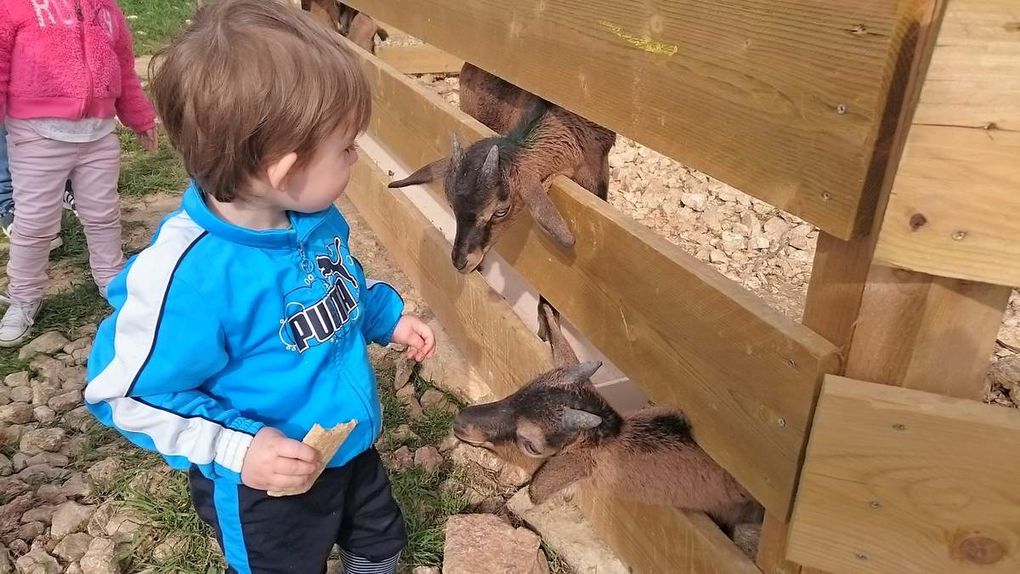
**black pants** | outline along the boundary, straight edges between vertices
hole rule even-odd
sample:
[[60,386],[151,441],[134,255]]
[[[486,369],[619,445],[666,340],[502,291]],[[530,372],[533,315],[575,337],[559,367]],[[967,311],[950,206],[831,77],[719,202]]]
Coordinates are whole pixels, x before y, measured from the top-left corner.
[[[211,481],[194,468],[189,473],[192,501],[200,517],[214,529],[229,564],[228,572],[235,574],[274,574],[278,573],[319,574],[325,571],[325,563],[334,544],[339,544],[349,572],[395,572],[395,558],[407,543],[407,536],[402,514],[391,494],[389,481],[377,452],[373,447],[342,467],[325,470],[308,492],[296,496],[270,497],[265,491]],[[392,562],[394,569],[382,566]]]

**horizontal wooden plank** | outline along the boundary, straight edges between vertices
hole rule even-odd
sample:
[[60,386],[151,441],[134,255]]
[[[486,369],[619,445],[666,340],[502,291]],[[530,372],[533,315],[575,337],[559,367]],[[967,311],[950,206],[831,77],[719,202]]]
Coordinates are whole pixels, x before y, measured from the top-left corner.
[[401,72],[407,74],[455,74],[459,72],[463,64],[462,60],[444,52],[433,46],[422,44],[417,45],[399,46],[382,45],[376,47],[376,54],[383,60]]
[[790,555],[795,561],[838,574],[894,574],[920,572],[927,574],[1012,573],[1020,571],[1020,495],[1015,482],[1020,473],[1020,412],[977,402],[830,376],[822,389],[791,528]]
[[1012,0],[955,0],[949,4],[888,205],[876,251],[876,259],[889,265],[942,276],[1006,285],[1020,285],[1020,87],[1020,4]]
[[[536,373],[552,367],[548,347],[525,327],[507,303],[494,292],[477,273],[461,276],[449,263],[448,253],[451,246],[403,194],[385,188],[390,178],[365,156],[354,168],[347,195],[390,254],[420,292],[467,360],[492,383],[495,394],[502,396],[510,393]],[[665,507],[651,508],[605,498],[605,494],[591,493],[586,514],[598,531],[619,534],[606,541],[639,574],[670,572],[673,565],[695,564],[705,567],[691,572],[753,574],[739,552],[705,516]],[[656,547],[635,543],[636,532],[648,532],[650,540],[663,542]]]
[[921,0],[861,0],[835,3],[823,0],[679,0],[651,3],[640,0],[573,0],[553,2],[542,0],[352,0],[351,4],[534,93],[799,216],[844,239],[869,223],[877,193],[866,182],[900,48],[913,35]]
[[611,493],[597,492],[589,488],[580,491],[574,500],[592,523],[596,531],[619,555],[624,557],[633,574],[695,573],[700,574],[761,574],[760,570],[728,539],[704,513],[682,511],[671,507],[642,505],[613,497]]
[[[568,180],[559,177],[550,194],[578,239],[572,254],[554,247],[525,217],[494,248],[596,346],[658,403],[682,408],[692,420],[699,443],[746,486],[767,508],[786,519],[789,511],[813,403],[822,374],[839,368],[835,347],[810,330],[782,316],[753,295]],[[486,127],[447,105],[439,97],[363,52],[363,68],[373,84],[375,111],[369,131],[407,166],[417,167],[448,152],[451,131],[468,142],[491,133]]]

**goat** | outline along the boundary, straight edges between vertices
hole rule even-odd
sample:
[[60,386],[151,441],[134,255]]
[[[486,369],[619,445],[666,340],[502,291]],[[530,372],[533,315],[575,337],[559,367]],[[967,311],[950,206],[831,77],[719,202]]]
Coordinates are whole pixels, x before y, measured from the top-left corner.
[[339,9],[338,24],[338,32],[360,47],[371,53],[375,54],[375,36],[379,37],[382,42],[388,38],[388,32],[377,24],[372,18],[361,12],[342,3],[337,2]]
[[562,247],[569,248],[574,245],[574,236],[546,192],[555,176],[564,174],[605,201],[607,196],[609,176],[608,154],[616,139],[615,133],[512,85],[470,64],[464,64],[461,73],[461,109],[502,135],[477,141],[464,150],[454,136],[451,155],[428,164],[402,180],[391,182],[388,186],[393,189],[443,179],[445,193],[456,217],[456,233],[451,256],[455,268],[464,273],[474,271],[499,236],[510,226],[522,209],[527,208],[538,225]]
[[597,488],[647,504],[663,504],[707,513],[726,534],[732,537],[736,526],[761,519],[764,510],[734,478],[708,456],[693,440],[689,423],[681,412],[664,408],[647,408],[621,417],[596,390],[590,379],[602,362],[580,363],[561,333],[555,312],[544,302],[539,305],[540,332],[551,345],[555,366],[503,400],[464,408],[455,418],[454,433],[460,441],[492,450],[496,455],[533,473],[529,489],[530,498],[537,504],[577,481],[588,478]]

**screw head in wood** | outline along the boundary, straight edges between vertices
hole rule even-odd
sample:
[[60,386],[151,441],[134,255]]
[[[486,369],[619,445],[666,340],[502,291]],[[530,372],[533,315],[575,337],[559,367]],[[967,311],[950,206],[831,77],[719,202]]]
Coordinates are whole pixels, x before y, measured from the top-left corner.
[[847,112],[847,106],[844,104],[838,104],[836,107],[836,113],[840,115],[845,115]]
[[967,236],[967,232],[965,231],[957,231],[953,233],[952,238],[957,241],[959,241],[963,240]]

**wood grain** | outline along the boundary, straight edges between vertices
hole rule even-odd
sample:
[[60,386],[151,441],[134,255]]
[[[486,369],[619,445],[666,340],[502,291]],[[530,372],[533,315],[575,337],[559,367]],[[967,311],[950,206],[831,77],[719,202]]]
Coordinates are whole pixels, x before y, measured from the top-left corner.
[[817,565],[835,574],[864,574],[922,572],[929,574],[1005,574],[1020,571],[1020,494],[1015,488],[1020,469],[1020,412],[975,402],[830,376],[823,387],[791,530],[790,555],[795,561]]
[[924,0],[861,0],[837,3],[820,0],[676,0],[664,3],[635,0],[522,0],[511,2],[496,0],[352,0],[352,5],[549,100],[803,218],[844,239],[869,225],[877,190],[865,185],[902,42],[916,30],[916,5]]
[[937,275],[1005,285],[1020,285],[1020,71],[1020,4],[1010,0],[955,0],[950,3],[917,110],[907,146],[888,205],[875,256],[882,263]]
[[376,51],[377,56],[401,72],[407,74],[458,74],[463,64],[463,61],[432,46],[420,45],[399,46],[383,45],[377,46]]
[[[806,328],[786,318],[720,274],[564,178],[556,180],[550,194],[578,239],[572,254],[558,249],[525,217],[493,248],[597,347],[660,404],[682,408],[692,420],[698,442],[749,489],[766,507],[785,518],[789,511],[811,411],[821,376],[839,368],[834,347]],[[478,122],[449,107],[440,98],[385,64],[362,53],[363,67],[373,86],[375,111],[369,132],[407,166],[416,167],[447,153],[451,131],[467,142],[492,133]]]

